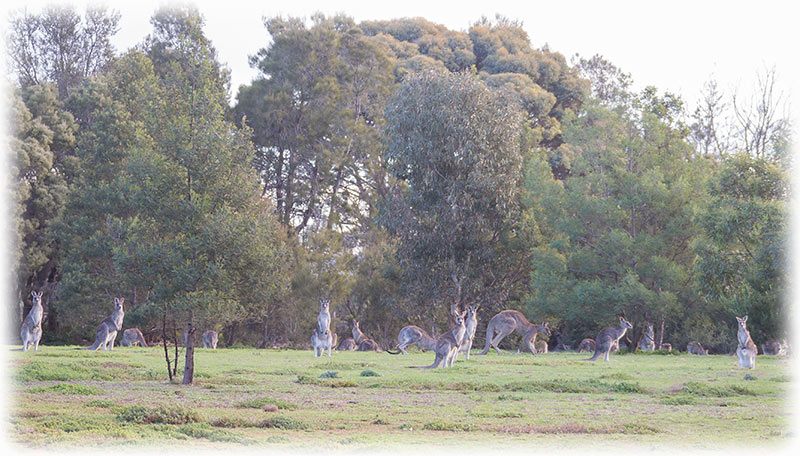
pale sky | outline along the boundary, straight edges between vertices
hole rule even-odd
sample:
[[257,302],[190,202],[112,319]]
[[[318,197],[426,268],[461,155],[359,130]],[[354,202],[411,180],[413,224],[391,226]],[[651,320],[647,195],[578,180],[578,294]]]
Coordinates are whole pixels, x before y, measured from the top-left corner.
[[[756,72],[773,66],[777,69],[779,87],[788,95],[796,92],[800,74],[797,58],[797,17],[789,1],[730,2],[694,1],[647,2],[643,1],[462,1],[458,2],[429,0],[372,1],[294,0],[282,2],[195,1],[206,20],[205,32],[218,50],[219,57],[232,71],[232,98],[240,85],[250,82],[258,73],[248,65],[248,57],[267,45],[269,38],[261,18],[277,15],[307,17],[317,11],[329,14],[342,12],[353,17],[356,21],[420,16],[454,30],[467,30],[470,24],[484,15],[492,19],[498,13],[521,21],[535,48],[546,44],[569,59],[576,53],[586,57],[599,53],[632,76],[638,88],[649,85],[681,95],[690,107],[694,106],[704,82],[713,76],[725,91],[739,90],[743,94],[754,86]],[[119,52],[140,42],[151,31],[150,16],[164,1],[141,0],[105,3],[122,13],[121,29],[113,41]],[[37,12],[50,1],[14,1],[9,6],[14,9],[26,6],[32,12]],[[89,1],[72,2],[81,12]]]

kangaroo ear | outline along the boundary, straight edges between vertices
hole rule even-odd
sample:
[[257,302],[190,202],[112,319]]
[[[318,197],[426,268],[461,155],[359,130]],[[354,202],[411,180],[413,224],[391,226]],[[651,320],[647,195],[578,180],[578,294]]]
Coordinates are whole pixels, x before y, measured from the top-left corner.
[[748,318],[748,317],[749,316],[745,315],[742,320],[744,322],[746,322]]

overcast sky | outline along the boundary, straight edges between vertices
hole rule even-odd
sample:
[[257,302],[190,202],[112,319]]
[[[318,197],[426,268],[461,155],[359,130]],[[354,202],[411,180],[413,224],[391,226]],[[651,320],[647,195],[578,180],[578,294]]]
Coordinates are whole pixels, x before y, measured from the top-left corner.
[[[522,21],[534,47],[549,46],[569,59],[576,53],[587,57],[599,53],[632,76],[638,88],[649,85],[681,95],[691,107],[697,101],[703,83],[713,76],[724,90],[749,91],[754,85],[757,71],[773,67],[777,70],[779,87],[788,95],[797,93],[795,81],[800,80],[797,59],[797,16],[788,2],[771,1],[749,2],[672,1],[668,2],[622,1],[462,1],[458,2],[429,0],[371,1],[302,0],[253,2],[228,1],[195,1],[206,20],[205,32],[219,52],[219,57],[232,71],[232,97],[240,85],[250,82],[258,74],[248,65],[248,57],[270,42],[261,18],[278,15],[308,17],[316,11],[332,14],[342,12],[353,17],[356,21],[420,16],[455,30],[467,30],[470,24],[484,15],[491,18],[498,14]],[[121,29],[113,41],[118,50],[124,50],[140,42],[151,30],[150,16],[164,1],[141,0],[106,3],[122,13]],[[38,12],[48,1],[14,1],[9,5],[15,9],[27,5],[29,12]],[[72,2],[81,12],[88,2]]]

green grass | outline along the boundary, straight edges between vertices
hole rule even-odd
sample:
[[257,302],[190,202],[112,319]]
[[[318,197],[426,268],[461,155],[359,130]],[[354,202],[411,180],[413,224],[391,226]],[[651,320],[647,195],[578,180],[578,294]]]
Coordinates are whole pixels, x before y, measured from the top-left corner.
[[311,351],[239,349],[197,350],[195,362],[197,375],[191,387],[168,382],[161,347],[120,349],[110,353],[76,350],[72,347],[40,347],[40,352],[10,352],[12,399],[9,428],[13,440],[25,446],[40,447],[168,444],[189,445],[196,441],[207,447],[230,445],[259,445],[289,449],[306,445],[345,449],[380,449],[426,445],[494,444],[521,449],[534,445],[615,445],[627,443],[672,447],[705,448],[719,444],[784,442],[790,433],[787,397],[792,384],[788,360],[760,356],[755,370],[738,369],[732,356],[710,356],[631,354],[612,356],[612,362],[584,362],[585,354],[503,355],[472,356],[469,362],[460,357],[453,369],[414,369],[431,363],[434,354],[415,352],[403,357],[370,352],[334,353],[333,358],[313,358]]

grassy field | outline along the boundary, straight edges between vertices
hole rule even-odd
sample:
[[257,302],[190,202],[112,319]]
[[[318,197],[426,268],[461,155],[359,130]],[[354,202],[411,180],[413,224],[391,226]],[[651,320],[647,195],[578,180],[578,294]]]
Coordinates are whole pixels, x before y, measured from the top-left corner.
[[333,358],[313,358],[311,351],[237,349],[197,350],[195,385],[187,387],[167,382],[162,348],[119,348],[113,352],[91,352],[70,347],[41,347],[39,352],[11,351],[11,440],[28,447],[146,445],[200,446],[267,445],[288,449],[310,445],[334,449],[385,449],[420,444],[442,447],[459,444],[486,445],[494,449],[532,444],[557,447],[590,444],[595,448],[632,444],[662,447],[716,448],[720,445],[777,445],[795,441],[789,426],[793,418],[788,403],[790,360],[759,355],[756,369],[748,371],[735,367],[735,357],[643,354],[614,355],[611,362],[585,362],[586,354],[566,353],[472,356],[468,362],[461,357],[453,369],[424,370],[409,367],[430,364],[433,354],[416,352],[403,357],[380,353],[334,352]]

